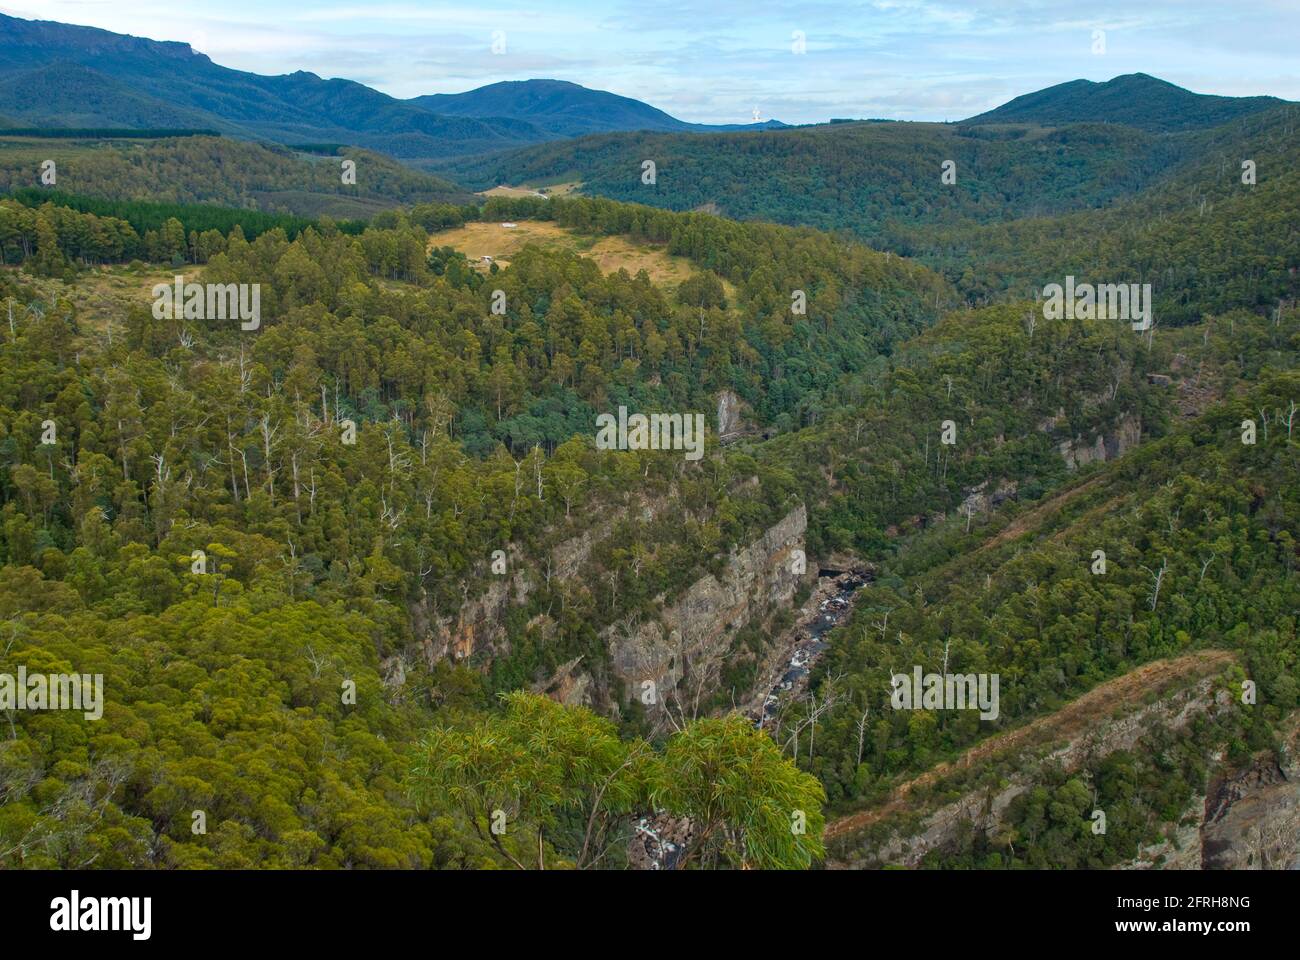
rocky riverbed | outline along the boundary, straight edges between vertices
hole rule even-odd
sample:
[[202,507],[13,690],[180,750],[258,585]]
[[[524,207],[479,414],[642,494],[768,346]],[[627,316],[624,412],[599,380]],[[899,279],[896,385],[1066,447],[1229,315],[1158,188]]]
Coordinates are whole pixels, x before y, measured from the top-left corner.
[[812,594],[800,611],[799,619],[781,643],[777,644],[754,697],[745,712],[760,727],[766,726],[778,712],[782,702],[797,698],[805,691],[812,668],[828,646],[825,638],[831,630],[845,621],[852,609],[857,592],[874,577],[870,568],[864,565],[856,565],[849,570],[824,570]]

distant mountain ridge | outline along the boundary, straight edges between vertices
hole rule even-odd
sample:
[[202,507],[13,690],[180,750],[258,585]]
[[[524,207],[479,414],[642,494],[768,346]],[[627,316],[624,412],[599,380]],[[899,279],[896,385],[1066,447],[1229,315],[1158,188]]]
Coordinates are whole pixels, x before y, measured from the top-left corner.
[[641,101],[604,91],[590,89],[568,81],[549,79],[534,79],[522,81],[503,81],[458,94],[440,94],[420,96],[407,101],[441,115],[483,119],[497,117],[524,120],[565,138],[605,132],[648,131],[658,132],[723,131],[772,128],[787,126],[779,121],[716,125],[692,123],[680,120]]
[[[386,152],[411,162],[424,158],[467,155],[521,146],[550,139],[543,130],[525,122],[506,119],[490,121],[438,116],[352,81],[322,78],[303,71],[277,76],[264,76],[222,67],[184,44],[129,37],[94,28],[0,16],[0,111],[30,125],[77,126],[90,120],[103,125],[137,126],[200,125],[238,136],[282,142],[342,142]],[[97,91],[92,103],[80,108],[60,85],[64,79],[83,89]]]
[[[208,128],[236,137],[289,144],[328,142],[363,147],[392,155],[415,167],[449,169],[452,162],[517,151],[596,134],[635,135],[721,133],[785,128],[780,122],[716,125],[685,122],[639,100],[554,79],[503,81],[458,94],[430,94],[403,101],[347,79],[325,79],[305,71],[268,76],[222,67],[186,44],[127,36],[95,28],[0,16],[0,112],[17,125],[71,127]],[[1099,83],[1079,79],[1020,96],[997,108],[962,122],[967,128],[995,124],[1060,125],[1103,122],[1158,133],[1209,128],[1286,102],[1273,97],[1238,98],[1197,94],[1140,72]]]
[[1049,125],[1088,122],[1105,122],[1121,124],[1159,133],[1213,127],[1241,116],[1281,105],[1287,102],[1272,96],[1239,97],[1199,94],[1144,73],[1135,73],[1116,77],[1104,82],[1074,80],[1020,96],[996,108],[963,121],[967,124],[1022,123]]
[[744,125],[711,127],[685,123],[639,101],[561,81],[547,80],[498,84],[461,94],[427,96],[403,101],[348,79],[325,79],[304,70],[270,77],[220,66],[186,44],[126,36],[95,28],[0,16],[0,111],[20,123],[37,126],[207,127],[235,136],[288,143],[340,142],[382,151],[416,165],[428,160],[492,153],[585,133],[630,130],[744,129]]

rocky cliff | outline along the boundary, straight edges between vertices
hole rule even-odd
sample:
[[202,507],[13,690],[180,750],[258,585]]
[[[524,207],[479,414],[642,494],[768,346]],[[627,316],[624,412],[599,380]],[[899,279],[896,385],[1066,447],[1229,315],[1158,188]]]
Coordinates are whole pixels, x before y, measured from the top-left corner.
[[625,697],[638,697],[647,707],[662,707],[676,695],[688,711],[711,691],[724,658],[738,630],[752,622],[763,622],[779,609],[790,606],[800,583],[812,578],[802,557],[808,517],[802,503],[752,544],[731,554],[721,579],[709,574],[696,581],[679,600],[664,609],[659,619],[638,624],[618,624],[605,631],[613,673],[624,682]]
[[412,623],[428,666],[447,658],[459,661],[481,652],[495,657],[509,652],[509,641],[505,625],[506,617],[511,607],[524,606],[537,583],[568,580],[579,576],[595,545],[610,536],[617,523],[634,514],[643,524],[652,521],[664,506],[662,502],[647,500],[633,509],[625,508],[612,512],[609,517],[577,536],[561,541],[547,552],[542,562],[529,563],[513,546],[507,552],[505,573],[490,574],[490,564],[485,560],[478,572],[480,582],[486,580],[486,587],[473,598],[467,592],[454,616],[439,616],[422,603],[412,608]]
[[[601,630],[608,654],[608,666],[571,660],[534,688],[564,702],[616,710],[614,687],[621,687],[624,702],[635,697],[652,712],[667,702],[705,699],[714,692],[721,666],[739,630],[752,623],[764,623],[778,611],[790,607],[801,583],[816,578],[803,557],[807,515],[802,503],[751,543],[733,550],[719,575],[700,576],[679,598],[656,598],[657,613],[652,619],[619,622]],[[510,611],[525,604],[538,584],[582,577],[594,546],[612,535],[618,524],[634,513],[640,522],[652,522],[663,504],[642,503],[554,546],[540,563],[527,564],[512,550],[505,575],[487,577],[487,588],[477,596],[465,598],[454,617],[437,617],[422,607],[413,616],[424,659],[431,665],[442,659],[462,660],[478,653],[491,657],[508,653],[511,644],[506,625]],[[545,632],[547,618],[542,614],[529,625]],[[393,664],[388,675],[397,678],[401,664]]]
[[426,664],[430,666],[442,659],[462,660],[479,651],[495,655],[508,651],[508,640],[504,626],[506,613],[512,605],[523,605],[533,587],[535,573],[522,566],[517,551],[511,550],[507,559],[505,574],[489,576],[486,589],[476,597],[465,597],[455,617],[439,617],[423,604],[416,604],[412,610],[412,621]]
[[1059,442],[1057,448],[1069,468],[1073,470],[1093,462],[1113,460],[1139,444],[1142,437],[1142,426],[1140,417],[1135,414],[1127,414],[1110,428],[1089,438],[1078,436]]
[[1277,755],[1260,755],[1243,770],[1221,775],[1212,785],[1203,808],[1204,815],[1200,832],[1201,865],[1207,869],[1294,869],[1300,866],[1300,715],[1293,714],[1283,729],[1282,745]]
[[1280,753],[1265,752],[1238,769],[1225,765],[1221,750],[1211,757],[1213,771],[1207,795],[1195,798],[1177,825],[1167,825],[1165,841],[1144,849],[1139,857],[1123,866],[1127,869],[1192,869],[1223,870],[1300,868],[1300,714],[1295,714],[1284,727]]

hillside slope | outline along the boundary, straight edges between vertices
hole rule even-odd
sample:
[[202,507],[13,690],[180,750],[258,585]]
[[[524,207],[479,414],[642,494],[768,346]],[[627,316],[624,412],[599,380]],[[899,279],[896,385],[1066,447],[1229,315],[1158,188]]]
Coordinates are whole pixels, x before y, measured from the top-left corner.
[[967,124],[1025,123],[1039,125],[1054,125],[1101,122],[1128,125],[1152,132],[1166,132],[1213,127],[1243,116],[1277,107],[1286,102],[1271,96],[1237,97],[1197,94],[1150,75],[1136,73],[1117,77],[1102,83],[1085,80],[1071,81],[1020,96],[999,107],[963,121]]
[[[1193,323],[1205,309],[1266,308],[1297,293],[1294,266],[1300,253],[1295,211],[1300,202],[1300,183],[1286,173],[1300,145],[1294,104],[1249,111],[1214,128],[1155,134],[1114,122],[1006,129],[990,125],[860,123],[757,133],[698,135],[638,133],[602,135],[540,146],[471,164],[449,165],[449,174],[471,186],[580,181],[582,192],[678,210],[707,209],[729,216],[846,231],[877,247],[912,256],[941,271],[976,305],[1007,296],[1031,298],[1046,284],[1086,270],[1100,282],[1150,282],[1163,323]],[[647,157],[656,163],[654,184],[641,182],[642,164]],[[955,183],[944,183],[941,172],[951,160]],[[1245,182],[1244,160],[1252,163],[1254,183]]]
[[[39,187],[41,163],[49,158],[57,162],[57,187],[64,192],[111,200],[134,200],[177,203],[208,203],[314,216],[328,214],[337,218],[364,218],[400,204],[472,202],[473,196],[441,178],[410,169],[387,156],[356,148],[341,148],[332,156],[306,154],[272,144],[259,144],[223,137],[195,136],[157,139],[117,140],[0,136],[0,191]],[[356,184],[343,184],[341,161],[348,158],[356,164]]]

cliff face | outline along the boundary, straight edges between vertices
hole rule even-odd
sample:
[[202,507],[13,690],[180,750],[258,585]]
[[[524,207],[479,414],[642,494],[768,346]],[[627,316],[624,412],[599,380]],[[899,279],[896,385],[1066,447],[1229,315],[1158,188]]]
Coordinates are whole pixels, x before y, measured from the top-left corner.
[[412,610],[412,620],[425,662],[431,666],[438,661],[449,658],[459,661],[478,651],[486,650],[495,656],[508,652],[509,646],[504,625],[506,613],[511,606],[525,603],[533,586],[533,579],[529,572],[516,566],[517,556],[510,556],[507,569],[516,572],[493,577],[489,580],[487,588],[480,596],[464,600],[455,618],[439,617],[421,603]]
[[716,417],[717,425],[717,434],[720,439],[726,440],[739,433],[743,426],[741,418],[741,402],[737,394],[730,390],[724,390],[718,396]]
[[1200,832],[1201,865],[1208,869],[1285,869],[1296,865],[1300,857],[1300,780],[1293,776],[1288,778],[1277,763],[1262,761],[1223,784],[1205,803],[1206,818]]
[[[609,677],[578,660],[567,663],[535,688],[564,702],[605,708],[613,706],[610,679],[621,681],[625,700],[636,698],[653,711],[681,684],[677,697],[703,699],[712,694],[723,661],[738,631],[753,621],[762,622],[790,604],[801,583],[816,578],[816,567],[797,563],[795,550],[803,551],[807,517],[802,503],[750,544],[732,551],[719,578],[709,573],[697,580],[674,602],[664,605],[657,619],[636,623],[621,622],[601,632],[609,653]],[[524,566],[517,555],[510,556],[507,575],[490,578],[485,592],[464,601],[454,617],[437,618],[421,607],[412,615],[425,659],[430,665],[444,658],[459,660],[479,652],[498,657],[511,649],[505,625],[510,609],[524,604],[537,583],[581,577],[594,545],[609,536],[624,513],[553,547],[540,568]],[[659,506],[645,503],[637,508],[639,520],[653,521]],[[647,702],[644,689],[656,691]]]
[[755,432],[756,428],[752,421],[753,415],[752,409],[733,390],[722,390],[717,397],[716,421],[717,435],[720,441],[724,443]]
[[1133,413],[1123,417],[1111,428],[1086,441],[1082,436],[1058,442],[1058,451],[1065,460],[1069,469],[1073,470],[1093,462],[1113,460],[1139,444],[1142,436],[1141,419]]
[[[582,534],[555,544],[541,564],[528,564],[520,553],[512,548],[508,550],[506,574],[488,575],[486,561],[480,573],[487,578],[487,586],[478,596],[465,598],[454,616],[439,616],[421,602],[411,609],[413,627],[428,666],[447,658],[459,661],[481,651],[496,657],[508,653],[510,648],[504,621],[511,607],[525,605],[537,583],[566,580],[579,576],[595,545],[610,535],[617,522],[627,517],[632,511],[622,510]],[[663,505],[655,502],[647,502],[637,507],[636,514],[643,523],[653,520]]]
[[1196,799],[1165,842],[1143,850],[1141,856],[1124,866],[1129,869],[1204,869],[1209,870],[1300,869],[1300,756],[1297,752],[1300,735],[1300,715],[1294,715],[1287,726],[1280,757],[1261,755],[1243,769],[1222,768],[1222,755],[1213,756],[1213,775],[1207,796]]
[[680,694],[687,702],[707,696],[737,632],[751,621],[764,621],[779,609],[790,606],[800,583],[810,579],[810,573],[799,572],[794,551],[803,549],[807,520],[805,508],[802,504],[751,544],[733,553],[720,580],[710,574],[696,581],[676,603],[664,609],[661,620],[613,627],[605,632],[614,674],[623,681],[627,698],[637,697],[646,702],[645,692],[653,690],[655,695],[647,707],[662,706],[668,694],[682,684]]
[[1292,869],[1300,866],[1300,714],[1294,714],[1285,726],[1279,757],[1261,757],[1243,771],[1224,777],[1212,787],[1205,803],[1203,824],[1200,832],[1202,864],[1206,869]]

